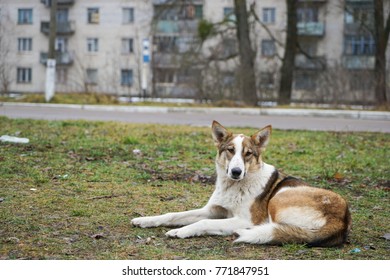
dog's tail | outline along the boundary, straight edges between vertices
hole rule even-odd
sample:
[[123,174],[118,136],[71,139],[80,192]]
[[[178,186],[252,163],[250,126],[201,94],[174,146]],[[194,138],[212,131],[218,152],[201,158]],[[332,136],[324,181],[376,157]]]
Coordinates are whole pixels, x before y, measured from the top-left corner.
[[274,224],[272,235],[272,241],[268,242],[273,244],[296,243],[302,243],[312,247],[326,247],[339,246],[346,242],[349,232],[351,228],[351,216],[347,207],[346,210],[344,220],[339,220],[335,219],[331,221],[327,221],[325,225],[319,229],[313,230],[300,227],[292,225],[284,224]]
[[282,223],[267,223],[253,227],[253,228],[242,230],[238,230],[235,234],[237,238],[234,242],[242,242],[256,244],[269,244],[280,245],[290,243],[296,243],[305,244],[310,247],[314,246],[323,247],[339,246],[345,243],[351,226],[351,219],[348,207],[346,210],[344,219],[329,219],[326,224],[320,228],[316,229],[311,229],[294,225]]

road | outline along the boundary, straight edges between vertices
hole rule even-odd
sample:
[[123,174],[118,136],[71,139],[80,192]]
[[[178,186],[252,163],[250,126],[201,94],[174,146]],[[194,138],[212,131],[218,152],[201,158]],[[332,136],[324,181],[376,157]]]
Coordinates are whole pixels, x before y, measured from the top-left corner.
[[209,126],[214,119],[227,126],[247,127],[260,128],[266,125],[271,124],[274,128],[286,130],[291,129],[322,131],[360,131],[381,132],[390,133],[390,117],[389,113],[384,113],[384,117],[362,118],[346,117],[342,111],[336,112],[326,116],[316,116],[312,111],[310,115],[306,115],[308,111],[302,110],[283,111],[269,110],[265,114],[253,113],[239,109],[203,109],[199,110],[189,109],[188,111],[182,110],[174,110],[164,107],[138,107],[134,106],[130,107],[98,106],[70,106],[62,105],[14,104],[0,103],[0,115],[6,116],[10,118],[38,119],[47,120],[87,120],[114,121],[136,123],[175,124],[180,125],[203,126]]

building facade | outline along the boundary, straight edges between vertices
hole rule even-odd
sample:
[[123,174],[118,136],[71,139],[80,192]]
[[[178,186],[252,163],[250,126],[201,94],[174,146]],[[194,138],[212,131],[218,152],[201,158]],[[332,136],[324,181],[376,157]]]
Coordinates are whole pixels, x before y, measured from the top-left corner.
[[[138,96],[143,92],[152,97],[182,97],[200,99],[239,99],[238,47],[234,25],[234,0],[57,0],[56,71],[56,92],[92,92],[131,96]],[[373,0],[299,0],[297,9],[299,45],[295,61],[293,100],[311,102],[346,102],[369,103],[374,101],[374,83],[373,74],[375,55]],[[45,87],[45,72],[48,50],[50,19],[50,0],[2,0],[0,4],[0,86],[10,92],[43,92]],[[250,12],[251,40],[256,56],[255,66],[258,85],[258,96],[260,100],[276,100],[286,33],[287,16],[285,0],[247,1]],[[144,40],[150,42],[151,60],[145,61]],[[390,5],[384,7],[387,15]]]

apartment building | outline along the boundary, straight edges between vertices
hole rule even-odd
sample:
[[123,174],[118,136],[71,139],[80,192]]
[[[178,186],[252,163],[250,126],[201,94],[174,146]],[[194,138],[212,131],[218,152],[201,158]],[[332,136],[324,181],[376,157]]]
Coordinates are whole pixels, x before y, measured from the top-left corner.
[[[149,37],[152,11],[148,2],[132,0],[124,1],[79,0],[57,0],[57,31],[55,43],[56,57],[56,92],[97,92],[124,95],[139,95],[140,82],[142,45],[142,40]],[[1,37],[3,45],[2,52],[7,52],[7,56],[2,59],[9,74],[9,90],[13,92],[44,92],[46,64],[48,54],[50,19],[50,0],[2,0],[0,4],[1,18]]]
[[[56,50],[56,92],[95,92],[133,96],[138,96],[143,91],[142,80],[146,78],[146,94],[156,97],[183,97],[203,99],[238,98],[238,46],[234,29],[234,0],[229,0],[110,0],[58,0]],[[339,101],[367,103],[374,101],[373,76],[375,45],[373,34],[373,0],[299,0],[297,10],[298,22],[299,48],[295,63],[293,100],[330,102]],[[8,79],[8,90],[15,92],[43,92],[44,88],[50,21],[50,0],[2,0],[0,4],[0,34],[1,42],[0,61]],[[287,21],[285,0],[247,1],[252,14],[250,18],[252,46],[256,53],[255,65],[259,100],[275,100],[277,96],[281,60],[283,56]],[[143,45],[146,40],[150,42],[151,59],[145,61]],[[204,38],[199,37],[199,31],[209,27],[211,32]]]

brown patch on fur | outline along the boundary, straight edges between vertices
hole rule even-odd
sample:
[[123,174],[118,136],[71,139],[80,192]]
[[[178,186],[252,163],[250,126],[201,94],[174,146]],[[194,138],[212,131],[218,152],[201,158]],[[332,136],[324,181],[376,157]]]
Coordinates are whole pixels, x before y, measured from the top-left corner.
[[281,180],[279,172],[275,169],[268,181],[267,185],[265,186],[264,190],[261,195],[260,195],[256,198],[254,203],[251,206],[250,210],[251,214],[251,217],[253,224],[258,225],[263,223],[267,220],[268,216],[268,203],[273,194],[273,190]]
[[[218,149],[218,153],[220,156],[223,152],[227,151],[230,147],[233,147],[233,143],[232,142],[235,137],[235,135],[231,134],[229,134],[224,141],[219,143],[217,147]],[[231,158],[231,157],[234,156],[229,153],[227,153],[227,156]]]
[[307,230],[291,225],[285,224],[281,227],[278,226],[274,233],[274,239],[281,243],[290,242],[307,243],[312,246],[334,246],[342,244],[346,239],[350,225],[350,217],[347,203],[342,197],[332,191],[310,187],[299,187],[275,195],[269,202],[269,211],[272,221],[276,223],[282,222],[278,218],[278,213],[280,213],[285,209],[291,207],[308,207],[321,213],[326,222],[320,229],[313,231]]
[[[342,245],[346,241],[351,225],[351,218],[347,203],[341,196],[331,191],[317,188],[311,187],[306,183],[293,177],[286,177],[275,170],[268,182],[263,192],[255,201],[251,206],[252,222],[257,225],[266,222],[269,214],[273,222],[278,224],[273,233],[274,237],[272,244],[295,243],[305,243],[311,246],[320,246],[325,247]],[[278,219],[278,214],[288,207],[308,207],[322,214],[326,224],[319,229],[315,230],[310,230],[297,226],[284,223]],[[293,189],[278,193],[276,193],[284,187],[294,188]]]
[[229,215],[229,211],[225,208],[219,205],[213,205],[210,210],[211,212],[211,219],[224,219],[228,217]]

